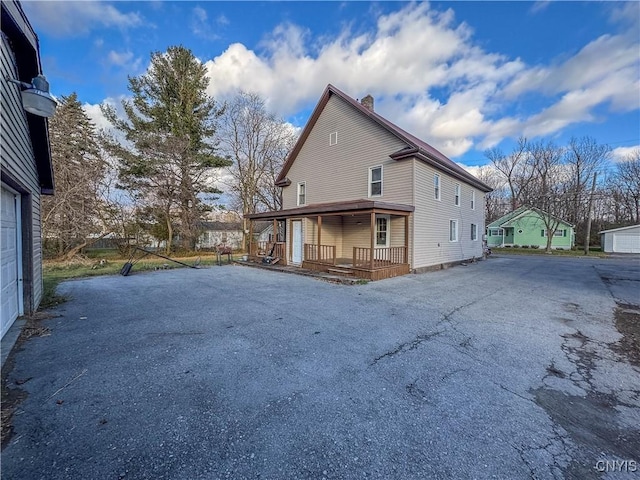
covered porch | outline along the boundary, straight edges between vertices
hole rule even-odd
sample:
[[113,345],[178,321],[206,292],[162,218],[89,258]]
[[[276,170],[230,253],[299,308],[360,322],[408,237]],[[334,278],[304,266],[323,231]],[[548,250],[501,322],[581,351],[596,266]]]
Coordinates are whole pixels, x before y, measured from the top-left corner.
[[269,240],[251,242],[249,257],[255,261],[262,261],[264,253],[275,252],[272,256],[289,265],[296,265],[306,269],[332,274],[372,280],[378,280],[406,274],[410,272],[409,251],[409,219],[414,207],[409,205],[391,204],[367,200],[311,205],[293,209],[249,215],[251,239],[253,235],[251,225],[254,220],[272,220],[275,234]]

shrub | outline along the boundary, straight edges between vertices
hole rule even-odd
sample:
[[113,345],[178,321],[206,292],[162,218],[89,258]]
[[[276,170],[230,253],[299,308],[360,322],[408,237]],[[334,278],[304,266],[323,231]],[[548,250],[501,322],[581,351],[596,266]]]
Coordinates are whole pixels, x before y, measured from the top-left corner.
[[511,245],[504,245],[504,248],[511,248]]
[[538,249],[541,247],[538,245],[531,245],[531,248],[534,249]]
[[513,248],[520,248],[520,246],[516,244],[515,245],[514,243]]
[[529,247],[529,245],[522,245],[523,250],[524,249],[528,249]]

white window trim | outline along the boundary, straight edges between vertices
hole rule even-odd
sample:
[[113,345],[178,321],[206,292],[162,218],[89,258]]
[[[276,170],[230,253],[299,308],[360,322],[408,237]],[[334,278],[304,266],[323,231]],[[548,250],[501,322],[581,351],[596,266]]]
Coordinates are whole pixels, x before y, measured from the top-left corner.
[[[441,201],[441,193],[442,187],[441,176],[438,174],[434,174],[434,199],[438,201]],[[436,177],[437,179],[437,196],[436,193]]]
[[[382,165],[378,165],[369,168],[368,179],[368,197],[381,197],[383,194],[383,174],[384,174]],[[372,187],[372,170],[379,168],[380,170],[380,194],[373,195],[372,192],[371,185]]]
[[475,194],[475,190],[472,190],[471,195],[471,210],[475,210],[475,205],[476,201]]
[[454,205],[458,207],[460,207],[461,203],[461,187],[460,183],[455,185],[454,194]]
[[[478,239],[478,228],[477,224],[473,223],[472,222],[470,229],[471,227],[471,241],[477,241]],[[474,226],[475,228],[475,239],[474,236]]]
[[[456,219],[450,219],[449,230],[449,240],[452,244],[459,241],[459,221]],[[453,222],[455,225],[455,239],[451,240],[451,228]]]
[[337,132],[332,132],[330,133],[329,144],[331,146],[336,145],[338,140],[338,132],[336,131]]
[[[566,229],[557,228],[556,229],[553,236],[556,237],[563,237],[565,236],[564,231]],[[544,233],[543,237],[546,238],[548,237],[548,230],[546,229],[544,229]]]
[[[391,230],[390,215],[380,214],[376,214],[375,235],[376,235],[375,248],[388,248],[390,245]],[[385,218],[387,226],[386,237],[386,245],[377,245],[377,235],[378,231],[377,224],[377,218]]]
[[[297,191],[296,200],[297,206],[303,206],[307,204],[306,200],[307,196],[306,187],[306,182],[299,182],[297,185]],[[304,203],[300,203],[300,188],[303,184],[304,188]]]

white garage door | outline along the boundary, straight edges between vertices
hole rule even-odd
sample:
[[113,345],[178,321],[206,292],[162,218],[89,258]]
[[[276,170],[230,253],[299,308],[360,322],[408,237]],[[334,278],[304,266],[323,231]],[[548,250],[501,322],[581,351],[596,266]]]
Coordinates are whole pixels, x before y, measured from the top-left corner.
[[16,213],[19,206],[19,196],[2,187],[0,200],[1,224],[0,247],[1,281],[1,308],[0,312],[1,318],[1,338],[5,334],[21,312],[21,294],[19,286],[20,267],[19,262],[19,218]]
[[613,242],[613,251],[619,253],[640,253],[640,235],[630,233],[626,234],[622,233],[614,233]]

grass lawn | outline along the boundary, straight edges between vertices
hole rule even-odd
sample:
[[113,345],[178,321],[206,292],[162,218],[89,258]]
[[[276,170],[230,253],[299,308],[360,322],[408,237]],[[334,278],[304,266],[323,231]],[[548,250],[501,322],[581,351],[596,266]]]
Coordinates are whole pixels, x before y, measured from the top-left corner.
[[[544,248],[534,249],[536,248],[525,248],[491,247],[492,252],[497,254],[501,253],[510,254],[524,254],[543,255],[562,256],[583,257],[585,256],[583,247],[579,248],[576,250],[552,250],[548,254]],[[590,248],[589,256],[592,257],[600,257],[598,258],[608,257],[608,254],[602,252],[599,247]]]
[[[45,309],[58,305],[66,300],[63,296],[55,295],[56,287],[61,281],[76,278],[90,277],[94,276],[119,274],[123,266],[129,259],[121,256],[112,249],[103,251],[92,251],[87,255],[87,259],[82,261],[62,262],[47,260],[43,261],[43,276],[44,290],[40,308]],[[158,257],[148,256],[133,265],[132,272],[148,271],[160,268],[187,268],[179,264]],[[199,256],[200,266],[211,266],[217,263],[217,256],[208,252]],[[170,257],[192,266],[197,261],[198,254],[188,256]],[[234,259],[239,258],[241,254],[233,255]],[[227,262],[225,256],[223,256],[223,263]],[[135,258],[140,258],[140,253]]]

